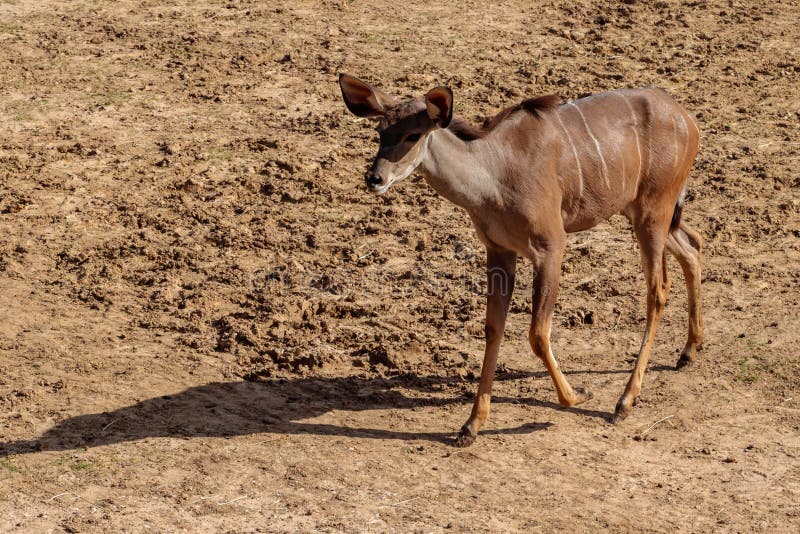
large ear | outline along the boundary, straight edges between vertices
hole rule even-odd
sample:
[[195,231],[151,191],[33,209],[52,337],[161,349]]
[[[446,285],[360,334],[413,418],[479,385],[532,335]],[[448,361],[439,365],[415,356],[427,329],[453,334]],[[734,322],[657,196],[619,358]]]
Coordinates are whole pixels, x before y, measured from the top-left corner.
[[447,87],[440,86],[431,90],[425,95],[425,100],[428,116],[442,128],[446,128],[451,121],[453,113],[453,92]]
[[360,117],[376,117],[384,115],[387,106],[391,103],[391,99],[387,97],[384,93],[353,76],[344,73],[339,75],[339,82],[345,104],[352,113]]

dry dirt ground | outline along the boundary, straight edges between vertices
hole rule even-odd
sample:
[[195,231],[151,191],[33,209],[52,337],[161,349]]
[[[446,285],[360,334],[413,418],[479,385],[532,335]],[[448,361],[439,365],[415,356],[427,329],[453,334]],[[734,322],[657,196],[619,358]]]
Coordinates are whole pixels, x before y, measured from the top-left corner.
[[[429,2],[86,1],[0,0],[0,530],[30,531],[483,531],[797,531],[800,526],[800,33],[798,2],[689,1]],[[451,441],[468,414],[482,355],[483,252],[465,214],[441,199],[417,176],[379,198],[364,191],[361,176],[376,147],[373,127],[346,114],[335,79],[342,70],[364,77],[403,97],[446,83],[456,91],[456,111],[473,122],[529,95],[556,93],[565,99],[624,86],[659,85],[697,116],[704,136],[683,216],[705,236],[704,292],[707,341],[699,362],[687,371],[673,370],[686,333],[686,298],[678,263],[670,261],[674,282],[639,404],[626,422],[614,427],[607,420],[627,379],[643,328],[644,286],[636,245],[622,217],[570,238],[554,330],[555,351],[573,384],[591,387],[596,399],[575,409],[559,408],[550,380],[526,344],[532,274],[524,261],[501,356],[491,421],[471,449],[453,449]]]

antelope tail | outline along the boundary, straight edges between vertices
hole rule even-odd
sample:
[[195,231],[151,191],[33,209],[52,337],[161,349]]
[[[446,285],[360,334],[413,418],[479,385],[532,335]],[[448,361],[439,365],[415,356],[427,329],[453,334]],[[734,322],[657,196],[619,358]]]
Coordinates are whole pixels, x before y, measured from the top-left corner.
[[674,208],[674,209],[670,226],[670,229],[676,229],[680,224],[684,200],[686,192],[686,183],[681,191],[681,192]]

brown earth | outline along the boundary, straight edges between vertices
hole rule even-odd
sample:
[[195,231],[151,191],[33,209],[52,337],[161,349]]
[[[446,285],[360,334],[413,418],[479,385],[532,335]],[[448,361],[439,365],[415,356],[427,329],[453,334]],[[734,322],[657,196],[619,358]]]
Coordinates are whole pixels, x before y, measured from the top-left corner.
[[[67,2],[2,0],[0,12],[0,530],[135,531],[450,531],[552,530],[797,532],[800,527],[800,134],[800,7],[797,2],[686,1],[434,2],[327,1],[323,2]],[[639,404],[622,425],[606,422],[626,382],[643,328],[644,286],[635,242],[621,217],[570,239],[554,332],[555,351],[573,383],[592,388],[596,399],[575,409],[559,408],[550,380],[526,344],[531,272],[525,264],[512,308],[490,422],[471,449],[454,449],[450,442],[469,412],[482,354],[483,253],[466,217],[416,178],[377,198],[362,188],[362,173],[375,148],[373,129],[345,112],[335,80],[343,70],[380,84],[400,97],[446,83],[455,90],[457,112],[473,121],[530,95],[556,93],[565,99],[624,86],[659,85],[697,116],[704,136],[683,216],[705,236],[704,292],[707,340],[701,360],[686,372],[673,371],[686,331],[686,300],[678,265],[671,260],[674,284]]]

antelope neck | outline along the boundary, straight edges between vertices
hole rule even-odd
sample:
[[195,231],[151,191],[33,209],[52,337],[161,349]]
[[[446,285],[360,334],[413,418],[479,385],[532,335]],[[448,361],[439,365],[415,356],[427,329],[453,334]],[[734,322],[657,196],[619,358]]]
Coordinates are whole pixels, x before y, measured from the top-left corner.
[[468,210],[481,206],[497,194],[497,183],[494,172],[502,163],[502,154],[495,146],[495,142],[489,137],[467,142],[459,138],[447,129],[438,129],[429,134],[427,153],[421,163],[425,170],[426,180],[438,193],[453,203]]

